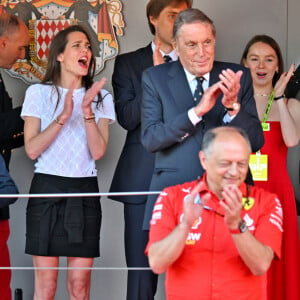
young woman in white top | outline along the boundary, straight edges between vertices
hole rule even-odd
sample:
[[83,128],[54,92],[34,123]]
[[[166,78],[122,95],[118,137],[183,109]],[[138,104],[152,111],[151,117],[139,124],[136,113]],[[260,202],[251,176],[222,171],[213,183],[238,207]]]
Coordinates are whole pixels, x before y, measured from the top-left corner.
[[[25,121],[24,134],[26,154],[35,161],[35,171],[30,190],[30,194],[51,193],[98,193],[97,172],[95,162],[105,154],[109,136],[109,124],[115,120],[115,115],[112,95],[103,89],[106,79],[102,79],[93,83],[93,77],[95,69],[95,60],[91,50],[91,44],[87,33],[81,26],[73,25],[57,34],[50,45],[47,69],[43,83],[30,86],[26,92],[22,115]],[[99,240],[101,220],[101,208],[99,197],[64,197],[46,198],[29,198],[27,209],[26,224],[26,253],[33,255],[33,263],[35,267],[59,267],[59,256],[67,256],[67,265],[76,269],[69,269],[67,273],[67,286],[70,299],[89,299],[90,290],[91,270],[87,269],[81,270],[75,267],[92,267],[94,258],[99,256]],[[58,269],[35,269],[35,286],[34,299],[54,299],[57,285]]]

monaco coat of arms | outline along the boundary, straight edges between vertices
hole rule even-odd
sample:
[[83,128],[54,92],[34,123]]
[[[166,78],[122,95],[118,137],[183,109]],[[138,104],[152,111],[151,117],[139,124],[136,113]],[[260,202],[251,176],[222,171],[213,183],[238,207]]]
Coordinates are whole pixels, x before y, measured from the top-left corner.
[[0,8],[0,14],[5,13],[15,14],[28,26],[30,35],[30,43],[24,60],[18,60],[8,72],[10,76],[20,78],[29,84],[38,82],[43,78],[47,64],[47,56],[50,43],[57,32],[73,24],[79,24],[85,28],[89,34],[92,41],[93,49],[96,59],[96,75],[102,70],[106,61],[115,57],[118,53],[118,42],[116,36],[122,36],[124,24],[122,13],[122,4],[120,0],[98,0],[94,1],[80,0],[2,0]]

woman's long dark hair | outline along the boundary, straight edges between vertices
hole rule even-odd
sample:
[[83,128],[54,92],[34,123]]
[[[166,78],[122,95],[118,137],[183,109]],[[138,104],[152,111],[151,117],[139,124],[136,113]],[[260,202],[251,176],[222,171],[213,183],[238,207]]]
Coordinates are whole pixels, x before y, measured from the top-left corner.
[[[61,68],[60,63],[57,59],[58,55],[64,52],[66,45],[68,42],[68,37],[70,33],[77,32],[82,32],[87,38],[91,44],[91,40],[89,35],[83,27],[79,25],[72,25],[61,31],[55,36],[50,45],[48,59],[47,69],[44,77],[41,83],[48,84],[54,84],[58,97],[56,108],[60,99],[60,94],[58,88],[59,83],[61,79]],[[93,52],[90,62],[87,75],[82,77],[82,85],[86,90],[90,88],[93,83],[93,79],[95,72],[95,57]],[[102,102],[102,97],[100,92],[99,92],[97,101],[97,105]]]
[[274,76],[272,81],[273,87],[283,72],[284,70],[282,53],[278,44],[273,38],[267,35],[256,35],[248,42],[243,52],[242,57],[240,62],[243,66],[244,65],[244,61],[247,58],[249,50],[254,43],[260,42],[268,45],[275,51],[278,61],[278,72],[275,72]]

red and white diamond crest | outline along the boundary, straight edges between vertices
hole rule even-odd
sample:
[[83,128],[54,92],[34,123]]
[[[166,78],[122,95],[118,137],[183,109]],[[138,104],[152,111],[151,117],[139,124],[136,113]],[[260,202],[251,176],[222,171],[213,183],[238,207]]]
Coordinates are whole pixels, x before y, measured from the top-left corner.
[[7,71],[10,76],[20,78],[29,84],[41,81],[45,73],[49,48],[51,42],[56,33],[73,24],[80,24],[87,30],[91,38],[94,52],[96,57],[96,75],[104,68],[105,61],[114,58],[118,53],[118,44],[116,36],[123,36],[124,23],[122,13],[122,4],[120,0],[51,0],[3,0],[0,4],[0,14],[5,13],[17,14],[29,28],[30,38],[29,48],[27,52],[24,60],[19,60],[14,64],[13,68]]

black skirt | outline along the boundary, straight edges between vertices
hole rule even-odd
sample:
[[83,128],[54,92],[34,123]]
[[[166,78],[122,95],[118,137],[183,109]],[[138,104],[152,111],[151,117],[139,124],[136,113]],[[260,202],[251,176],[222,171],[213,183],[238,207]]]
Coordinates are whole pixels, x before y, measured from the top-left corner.
[[[44,256],[88,257],[99,257],[99,245],[101,221],[102,215],[100,201],[100,197],[70,197],[48,198],[39,197],[41,198],[29,198],[27,207],[26,222],[26,242],[25,253],[33,255]],[[56,193],[99,193],[97,177],[73,178],[35,173],[32,182],[30,190],[30,194]]]

